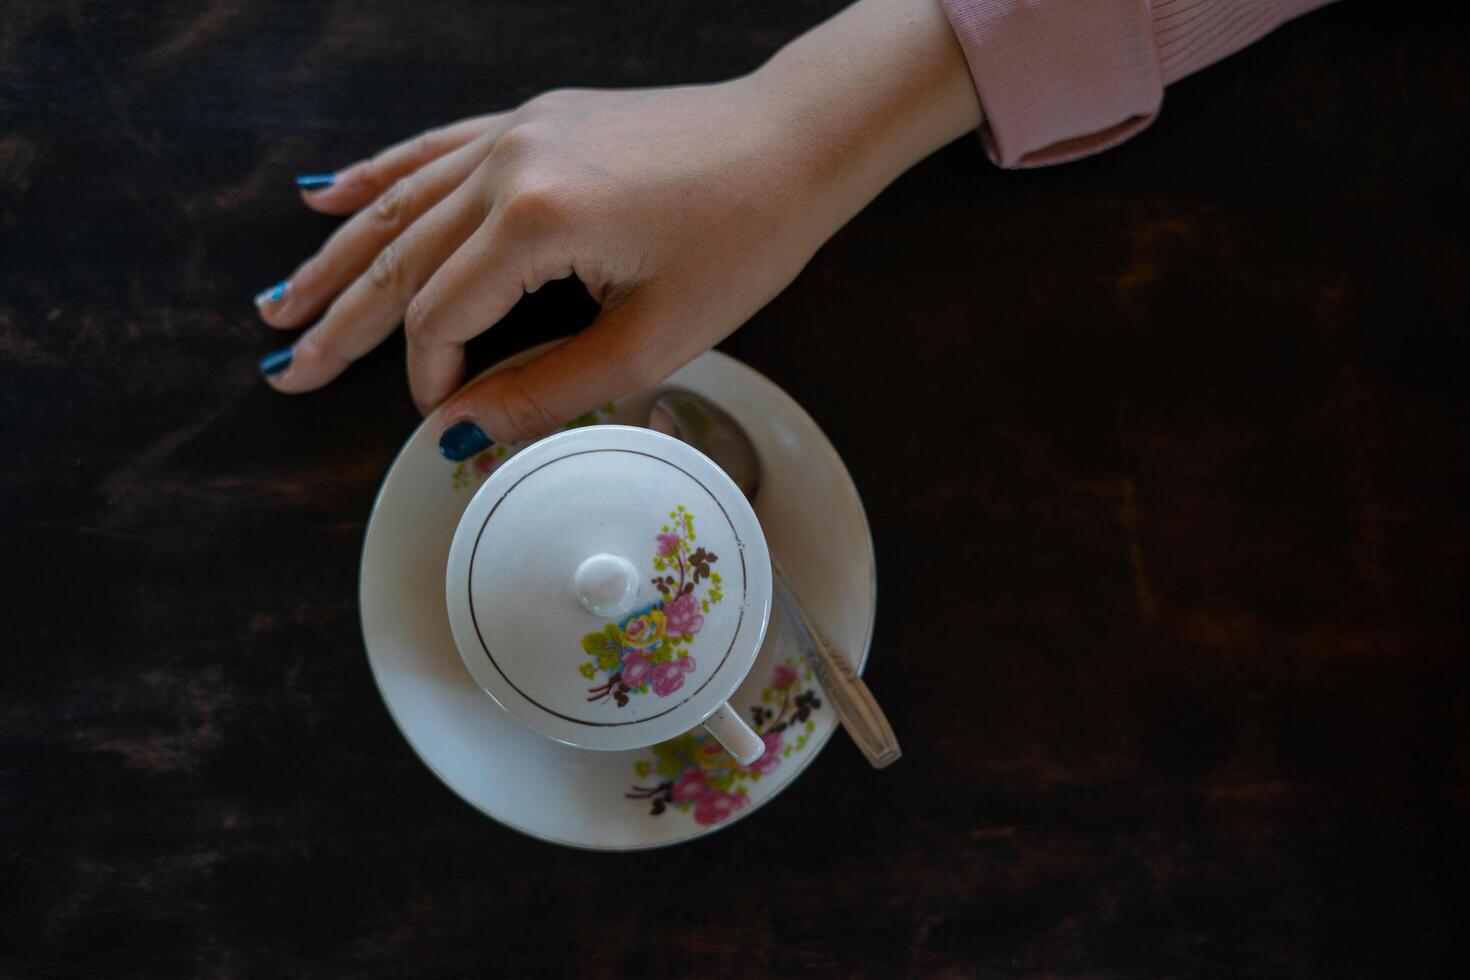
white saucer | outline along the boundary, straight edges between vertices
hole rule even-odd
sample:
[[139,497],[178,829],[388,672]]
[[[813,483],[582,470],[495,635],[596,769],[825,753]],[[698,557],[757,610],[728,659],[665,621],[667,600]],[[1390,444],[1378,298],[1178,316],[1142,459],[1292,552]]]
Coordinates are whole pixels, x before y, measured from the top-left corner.
[[[385,477],[366,529],[360,576],[361,617],[368,660],[390,714],[421,759],[448,787],[490,817],[517,831],[554,843],[589,849],[626,850],[663,846],[703,836],[752,814],[796,778],[820,751],[837,726],[834,714],[803,664],[789,624],[774,613],[759,660],[730,702],[765,733],[781,725],[779,746],[751,769],[739,769],[701,729],[652,749],[600,753],[563,746],[528,730],[502,711],[470,677],[454,645],[445,609],[444,570],[456,524],[486,472],[519,447],[497,447],[465,464],[446,463],[437,449],[438,421],[432,415],[411,436]],[[669,386],[687,389],[714,400],[745,426],[756,444],[764,468],[756,509],[770,547],[813,611],[862,671],[875,625],[876,585],[873,545],[859,495],[840,457],[812,419],[774,383],[729,356],[709,351],[660,386],[633,395],[578,421],[644,425],[654,395]],[[557,343],[552,342],[511,357],[490,371],[522,364]]]

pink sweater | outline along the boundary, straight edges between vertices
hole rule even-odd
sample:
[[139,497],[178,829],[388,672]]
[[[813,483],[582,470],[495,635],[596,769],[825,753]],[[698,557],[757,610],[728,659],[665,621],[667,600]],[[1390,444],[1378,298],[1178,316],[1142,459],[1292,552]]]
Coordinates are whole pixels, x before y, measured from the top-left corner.
[[965,53],[985,115],[981,135],[991,158],[1004,167],[1031,167],[1075,159],[1114,146],[1147,126],[1159,112],[1165,86],[1234,53],[1283,23],[1331,0],[941,0]]

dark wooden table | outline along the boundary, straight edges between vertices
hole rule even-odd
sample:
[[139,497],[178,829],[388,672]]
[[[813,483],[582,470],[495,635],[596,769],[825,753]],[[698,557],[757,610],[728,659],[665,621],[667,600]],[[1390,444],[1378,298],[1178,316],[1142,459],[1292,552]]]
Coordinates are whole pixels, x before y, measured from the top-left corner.
[[[297,204],[290,176],[333,167],[428,125],[511,104],[555,84],[632,85],[715,79],[748,70],[839,2],[678,3],[123,3],[7,1],[0,10],[0,468],[0,976],[392,977],[500,973],[707,975],[1465,976],[1470,790],[1465,360],[1467,237],[1461,220],[1470,93],[1462,38],[1431,16],[1412,21],[1381,5],[1345,4],[1317,13],[1169,92],[1163,119],[1123,148],[1062,169],[1000,173],[967,138],[911,171],[830,243],[792,287],[724,346],[802,400],[844,454],[865,497],[877,542],[882,600],[870,676],[908,750],[898,767],[874,773],[844,736],[770,809],[710,839],[663,852],[607,856],[556,849],[506,831],[452,796],[416,759],[385,712],[363,656],[355,589],[363,526],[380,477],[415,422],[395,339],[321,394],[288,400],[261,385],[253,362],[278,339],[256,321],[249,297],[310,253],[334,225]],[[533,298],[474,347],[479,364],[585,324],[592,305],[572,287]]]

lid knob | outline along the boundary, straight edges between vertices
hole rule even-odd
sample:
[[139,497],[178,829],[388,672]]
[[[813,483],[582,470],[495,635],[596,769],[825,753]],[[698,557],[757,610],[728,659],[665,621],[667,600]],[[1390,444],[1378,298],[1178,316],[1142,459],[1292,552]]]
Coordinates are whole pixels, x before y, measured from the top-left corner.
[[583,560],[573,575],[573,590],[582,606],[590,613],[600,618],[616,619],[632,609],[638,590],[638,574],[631,562],[620,556],[608,553],[597,553]]

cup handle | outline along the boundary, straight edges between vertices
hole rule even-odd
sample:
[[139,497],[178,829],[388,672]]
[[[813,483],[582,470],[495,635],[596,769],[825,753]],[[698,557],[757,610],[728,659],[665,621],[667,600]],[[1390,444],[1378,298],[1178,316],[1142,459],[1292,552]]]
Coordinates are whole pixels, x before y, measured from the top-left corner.
[[749,765],[759,759],[765,752],[765,743],[754,731],[734,710],[726,701],[704,721],[704,727],[742,766]]

